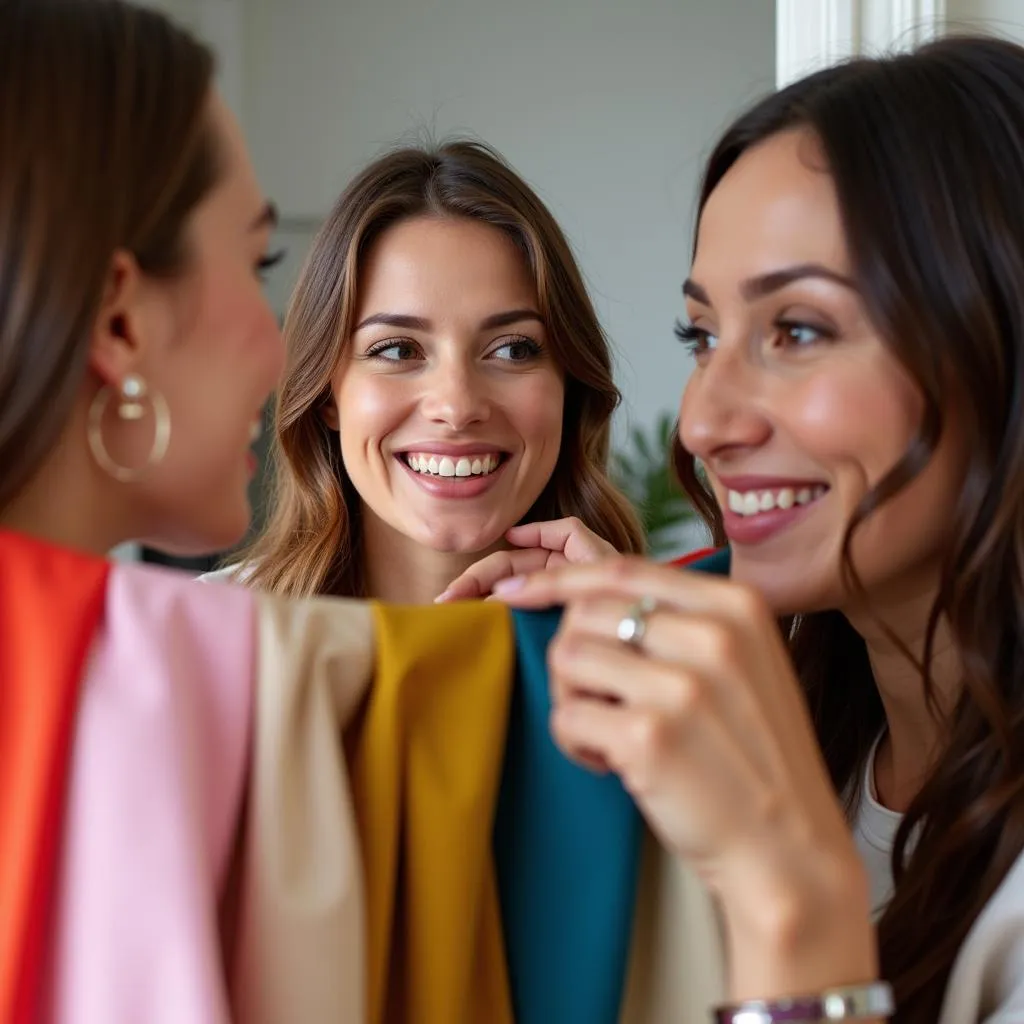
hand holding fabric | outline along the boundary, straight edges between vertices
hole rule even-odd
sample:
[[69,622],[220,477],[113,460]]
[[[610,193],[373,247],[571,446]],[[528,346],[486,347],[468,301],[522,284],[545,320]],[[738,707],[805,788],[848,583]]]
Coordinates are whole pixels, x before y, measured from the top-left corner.
[[[695,867],[724,910],[734,996],[745,998],[792,994],[871,979],[877,970],[866,877],[818,747],[805,701],[776,621],[757,591],[727,580],[669,569],[637,559],[614,558],[587,565],[562,567],[498,586],[500,597],[521,608],[565,604],[563,623],[549,651],[555,739],[568,756],[619,775],[664,844]],[[642,622],[642,640],[624,644],[617,631],[629,616]],[[637,615],[641,600],[654,611]]]

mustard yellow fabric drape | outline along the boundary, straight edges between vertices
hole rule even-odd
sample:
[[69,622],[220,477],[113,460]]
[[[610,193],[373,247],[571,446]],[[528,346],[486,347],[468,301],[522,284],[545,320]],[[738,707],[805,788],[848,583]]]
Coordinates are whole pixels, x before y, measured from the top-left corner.
[[374,605],[378,665],[371,698],[351,742],[351,776],[365,868],[369,963],[368,1020],[374,1024],[513,1024],[491,845],[514,665],[512,627],[508,611],[494,603],[463,603],[429,609]]

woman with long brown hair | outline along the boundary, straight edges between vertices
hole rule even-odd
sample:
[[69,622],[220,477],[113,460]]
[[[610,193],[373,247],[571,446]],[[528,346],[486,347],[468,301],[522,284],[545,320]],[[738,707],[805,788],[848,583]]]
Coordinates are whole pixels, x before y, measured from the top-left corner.
[[[704,178],[692,268],[683,287],[689,321],[678,330],[697,362],[680,409],[678,464],[688,489],[732,559],[721,559],[728,581],[618,558],[498,582],[495,589],[518,606],[568,605],[561,631],[550,652],[556,738],[570,756],[619,774],[666,845],[696,868],[722,910],[733,998],[718,1020],[877,1019],[888,1015],[915,1024],[1019,1020],[1024,1014],[1024,371],[1024,48],[994,40],[949,38],[908,54],[825,69],[762,101],[729,128],[710,157]],[[497,574],[484,567],[473,586],[487,590]]]
[[428,603],[477,558],[508,544],[507,532],[523,521],[574,519],[596,534],[589,550],[639,552],[644,544],[636,514],[606,476],[611,416],[620,399],[611,377],[611,355],[568,243],[541,199],[492,151],[476,142],[455,141],[433,149],[405,148],[382,156],[357,176],[340,197],[309,253],[286,317],[287,366],[277,399],[275,443],[276,493],[268,528],[245,554],[239,572],[254,586],[296,596],[323,593]]
[[246,490],[255,467],[251,448],[265,403],[284,360],[280,333],[260,283],[275,213],[258,186],[238,125],[214,90],[212,53],[163,17],[125,4],[14,0],[4,4],[0,53],[0,326],[0,525],[101,555],[127,539],[144,539],[167,550],[199,554],[237,543],[251,519]]

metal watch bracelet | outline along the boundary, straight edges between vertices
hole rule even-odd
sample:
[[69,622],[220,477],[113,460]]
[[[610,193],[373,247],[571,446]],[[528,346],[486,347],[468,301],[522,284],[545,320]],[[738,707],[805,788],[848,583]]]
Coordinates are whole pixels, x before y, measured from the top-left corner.
[[895,1008],[891,986],[885,982],[875,982],[870,984],[832,989],[818,994],[777,1000],[757,1000],[717,1007],[713,1013],[713,1024],[812,1024],[834,1021],[863,1021],[890,1017]]

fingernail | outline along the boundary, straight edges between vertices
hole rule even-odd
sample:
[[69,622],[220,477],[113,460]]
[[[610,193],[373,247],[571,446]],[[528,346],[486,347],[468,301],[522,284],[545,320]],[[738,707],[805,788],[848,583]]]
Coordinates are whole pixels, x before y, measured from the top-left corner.
[[451,595],[451,591],[447,589],[434,598],[434,603],[443,603],[447,601]]
[[496,594],[508,594],[522,589],[526,582],[526,578],[522,576],[513,576],[496,582],[492,588],[492,592]]

